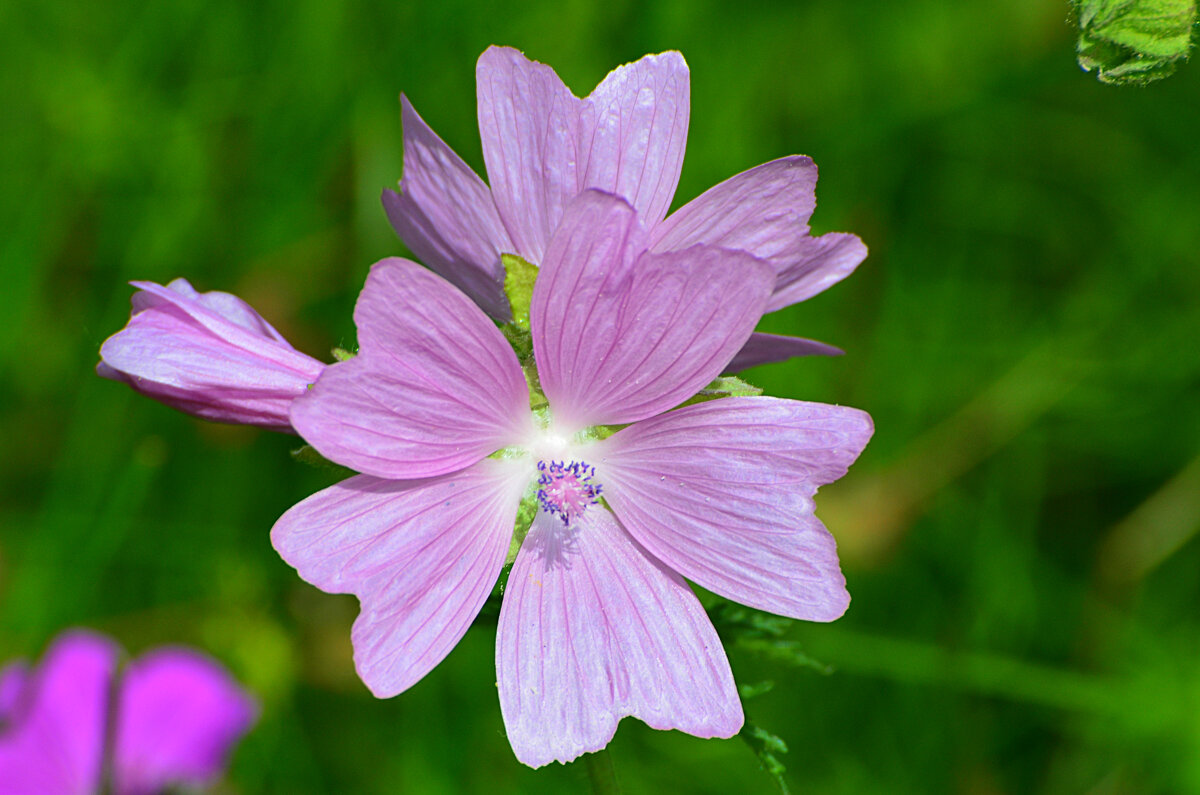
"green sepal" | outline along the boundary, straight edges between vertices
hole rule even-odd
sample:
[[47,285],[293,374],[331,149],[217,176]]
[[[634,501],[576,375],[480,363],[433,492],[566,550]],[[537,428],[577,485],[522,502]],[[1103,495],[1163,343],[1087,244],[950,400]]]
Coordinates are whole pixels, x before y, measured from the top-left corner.
[[1187,59],[1192,43],[1192,30],[1197,17],[1196,0],[1074,0],[1080,29],[1077,45],[1078,63],[1085,71],[1095,71],[1102,82],[1120,85],[1141,85],[1169,76]]
[[536,490],[532,483],[522,498],[518,508],[514,525],[514,530],[506,558],[505,565],[510,565],[514,562],[521,545],[527,535],[533,521],[537,514],[539,505],[536,495]]
[[720,376],[697,393],[680,405],[685,406],[722,398],[733,397],[759,396],[763,393],[762,389],[746,382],[736,376]]
[[504,285],[512,313],[512,321],[500,325],[501,331],[513,349],[522,367],[529,392],[531,410],[536,410],[547,405],[537,374],[529,323],[529,313],[533,290],[538,271],[537,267],[517,255],[502,254],[501,259],[505,269]]
[[331,352],[334,358],[339,362],[347,361],[353,358],[357,355],[357,351],[353,351],[340,347],[334,347]]
[[787,744],[779,737],[746,719],[738,735],[755,753],[763,770],[772,777],[781,793],[787,795],[790,791],[784,777],[786,769],[779,756],[788,752]]
[[501,260],[505,270],[504,289],[509,301],[513,317],[511,324],[528,334],[529,328],[529,312],[533,289],[538,271],[536,266],[514,254],[501,254]]
[[534,359],[530,357],[522,362],[522,369],[528,388],[530,409],[535,412],[548,410],[548,402],[542,390]]
[[500,326],[501,332],[512,347],[518,358],[522,363],[531,360],[533,351],[531,336],[528,330],[522,330],[513,323],[508,323]]
[[291,451],[292,458],[298,462],[321,469],[334,472],[345,477],[349,477],[357,473],[352,470],[330,461],[324,457],[310,445],[307,444]]

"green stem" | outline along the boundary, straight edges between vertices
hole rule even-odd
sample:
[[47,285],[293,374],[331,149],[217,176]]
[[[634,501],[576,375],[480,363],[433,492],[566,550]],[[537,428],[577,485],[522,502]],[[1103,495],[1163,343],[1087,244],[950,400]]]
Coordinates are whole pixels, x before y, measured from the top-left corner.
[[612,760],[606,747],[596,752],[587,754],[583,757],[591,784],[592,790],[595,795],[619,795],[621,791],[616,778]]

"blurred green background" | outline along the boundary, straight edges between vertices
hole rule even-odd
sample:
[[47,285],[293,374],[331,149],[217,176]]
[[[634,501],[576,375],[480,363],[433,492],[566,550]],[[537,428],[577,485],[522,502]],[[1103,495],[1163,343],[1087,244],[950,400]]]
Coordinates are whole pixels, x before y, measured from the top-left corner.
[[[1113,89],[1078,71],[1066,3],[1024,0],[1001,3],[786,1],[367,3],[334,0],[12,3],[0,4],[0,268],[0,366],[0,659],[37,655],[61,628],[84,624],[114,634],[132,653],[163,642],[193,643],[222,659],[263,701],[263,719],[239,750],[222,791],[246,793],[540,793],[587,791],[582,765],[531,771],[515,762],[504,736],[494,687],[493,629],[476,628],[434,673],[398,699],[375,701],[352,673],[349,639],[355,599],[324,595],[301,582],[268,544],[273,520],[330,478],[289,460],[295,438],[198,422],[93,375],[100,342],[126,322],[131,279],[189,278],[200,290],[227,289],[247,299],[300,349],[328,360],[333,345],[353,343],[352,304],[372,261],[404,252],[383,215],[378,194],[401,176],[400,90],[455,149],[483,172],[475,120],[474,61],[489,43],[507,43],[552,66],[581,95],[610,69],[652,51],[681,49],[693,70],[690,139],[676,206],[731,174],[786,153],[809,153],[821,167],[815,229],[856,231],[872,252],[854,276],[823,295],[765,319],[761,329],[812,336],[845,347],[847,356],[760,368],[747,376],[776,395],[860,406],[874,415],[878,433],[850,475],[818,496],[818,509],[839,541],[854,604],[835,625],[795,624],[787,635],[832,672],[790,667],[734,644],[729,655],[740,681],[774,680],[772,693],[747,702],[748,715],[787,742],[788,781],[798,793],[1200,793],[1200,310],[1200,64],[1145,89]],[[744,744],[653,731],[629,719],[611,747],[618,775],[629,793],[772,793],[776,787]]]

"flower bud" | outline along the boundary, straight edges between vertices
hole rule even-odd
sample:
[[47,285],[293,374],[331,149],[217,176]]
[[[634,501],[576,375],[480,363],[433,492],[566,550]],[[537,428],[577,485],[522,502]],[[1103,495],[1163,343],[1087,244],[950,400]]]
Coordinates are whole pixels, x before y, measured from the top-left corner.
[[239,297],[223,292],[199,293],[182,277],[164,287],[151,282],[132,282],[139,290],[132,298],[133,311],[128,325],[102,343],[98,375],[129,384],[136,391],[186,413],[211,421],[253,425],[279,431],[294,432],[288,419],[290,401],[303,394],[325,367],[322,363],[294,349],[271,325]]

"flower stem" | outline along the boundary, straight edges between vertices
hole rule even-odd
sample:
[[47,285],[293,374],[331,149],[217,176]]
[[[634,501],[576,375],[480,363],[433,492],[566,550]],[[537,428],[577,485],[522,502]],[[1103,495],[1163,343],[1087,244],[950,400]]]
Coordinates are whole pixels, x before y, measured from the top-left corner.
[[591,785],[594,795],[620,795],[621,791],[617,781],[611,757],[606,747],[597,751],[583,756]]

